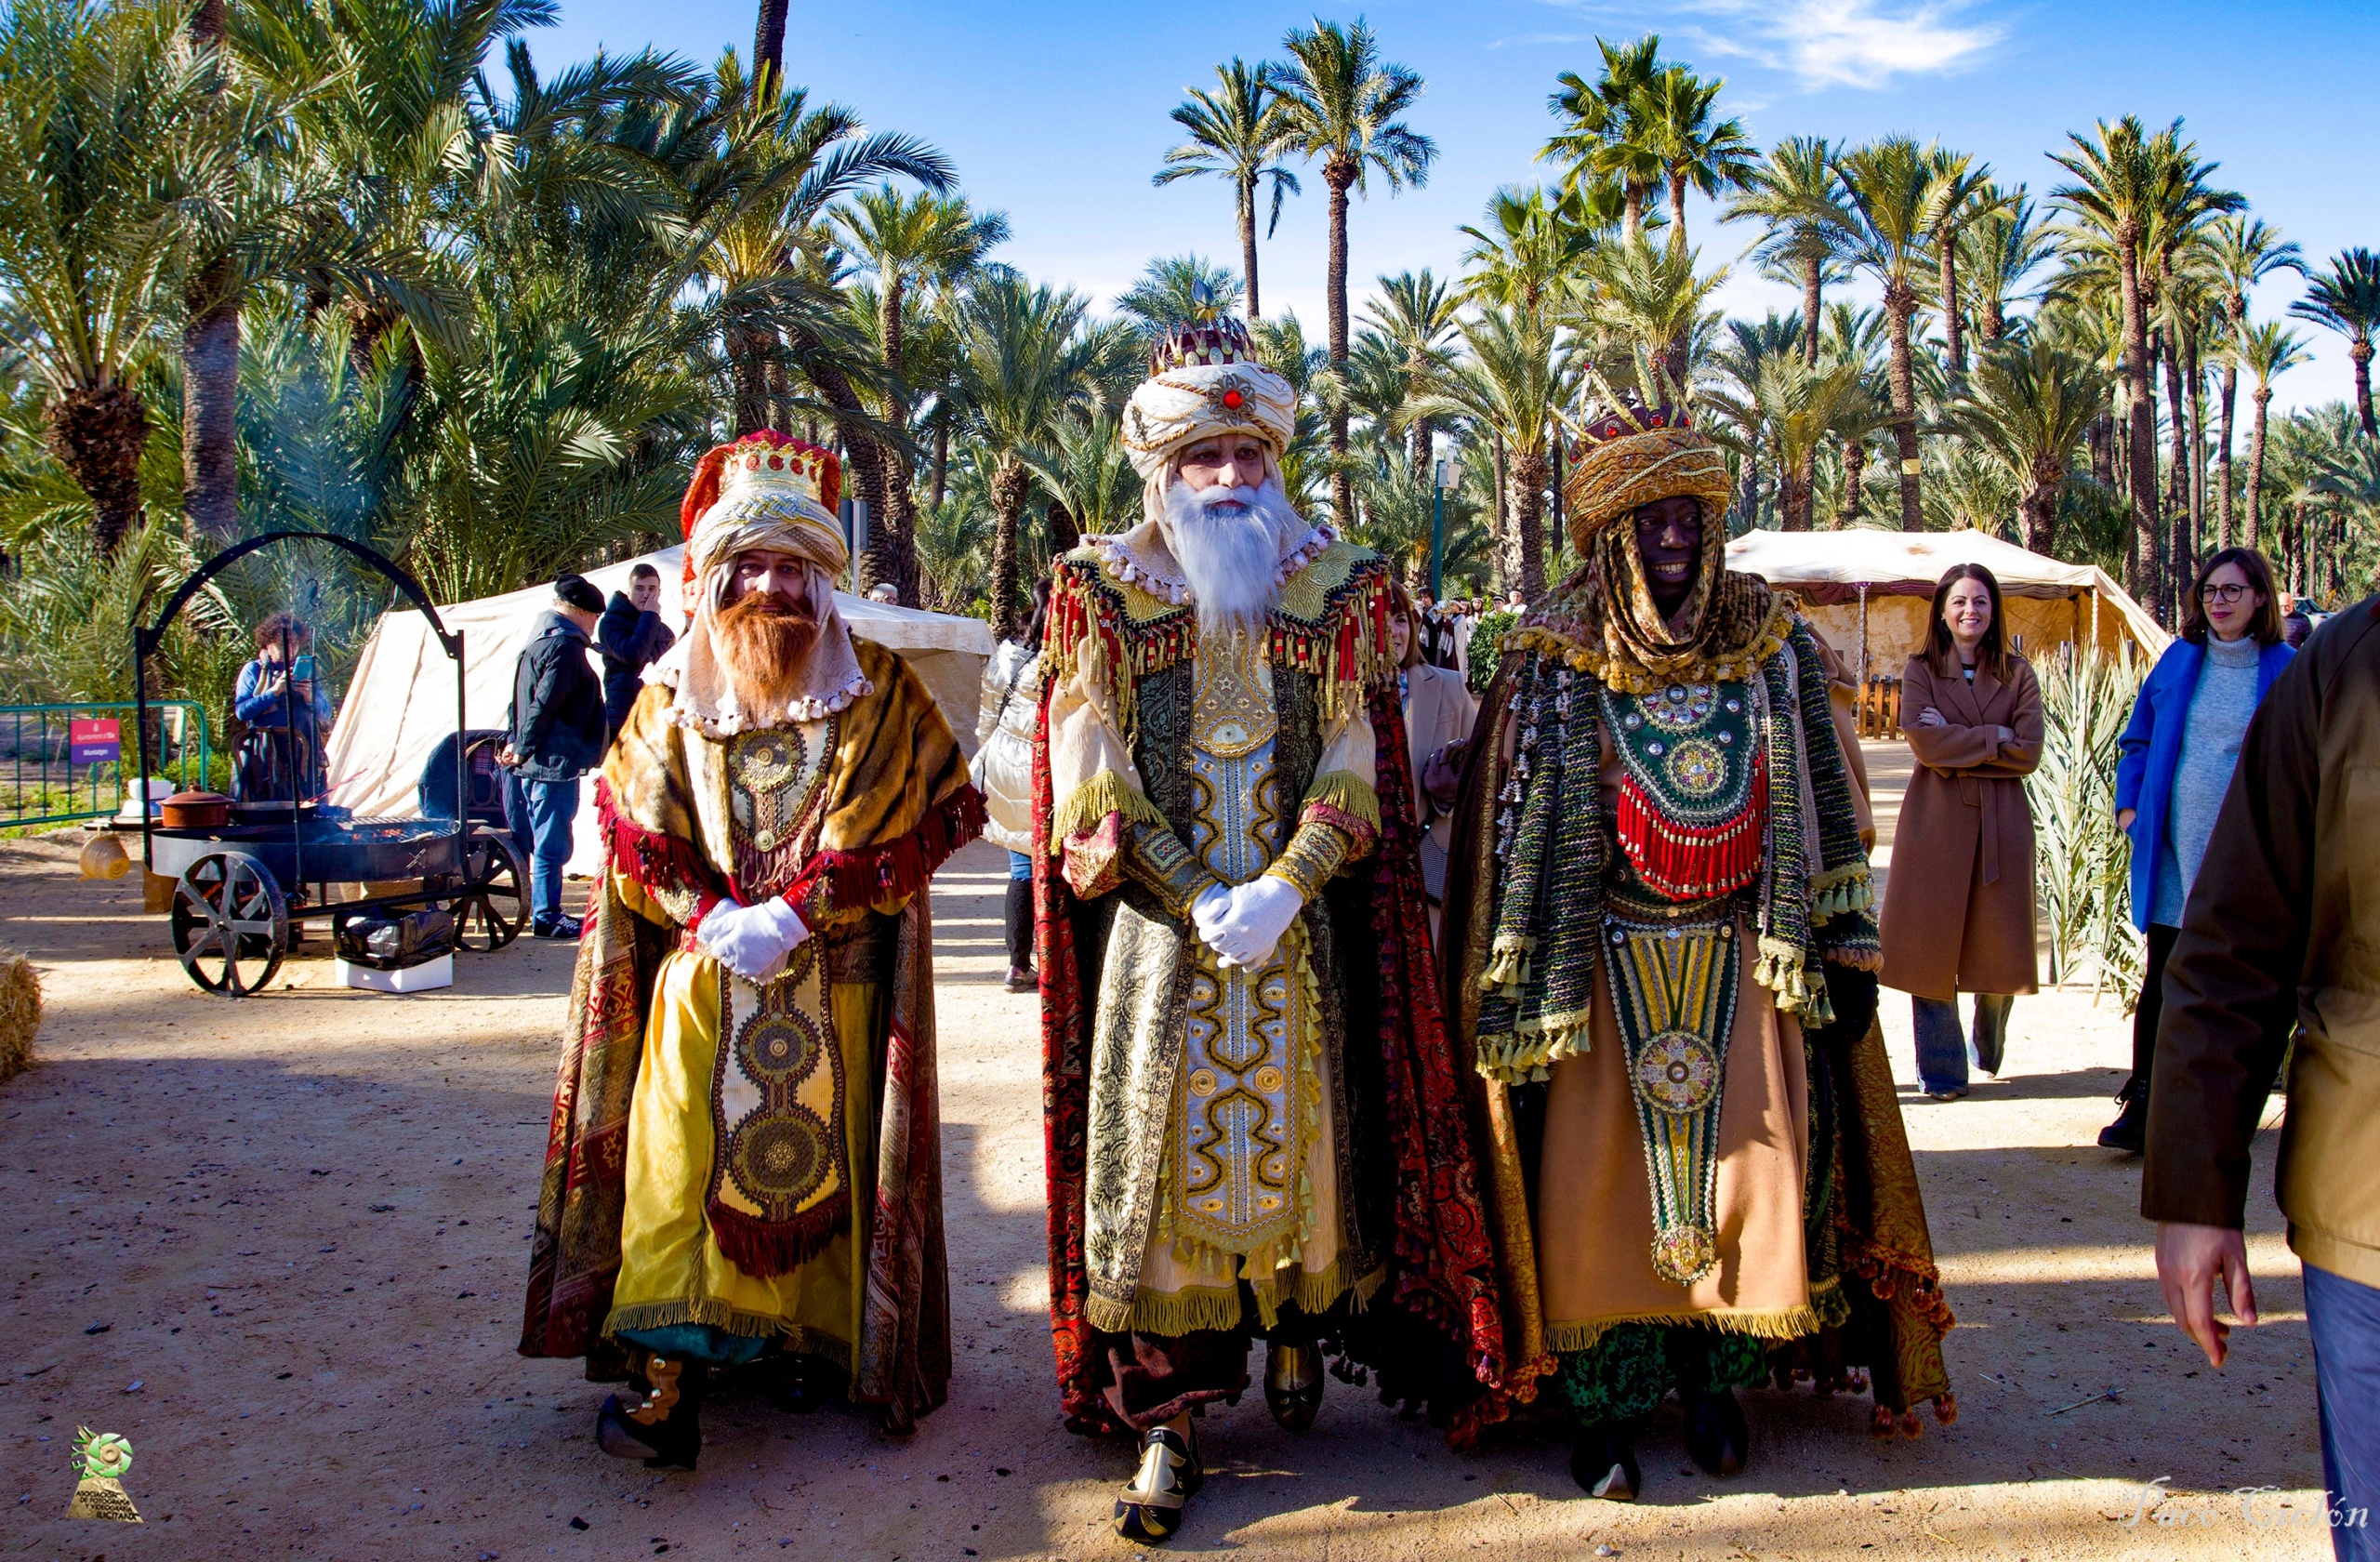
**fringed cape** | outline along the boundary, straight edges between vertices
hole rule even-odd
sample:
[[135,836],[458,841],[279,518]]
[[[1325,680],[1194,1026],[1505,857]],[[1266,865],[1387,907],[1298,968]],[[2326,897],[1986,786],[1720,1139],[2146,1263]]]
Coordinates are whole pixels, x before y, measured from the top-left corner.
[[[1391,1155],[1372,1174],[1395,1178],[1389,1279],[1346,1343],[1350,1354],[1381,1370],[1383,1391],[1428,1397],[1458,1447],[1500,1416],[1507,1363],[1501,1305],[1465,1096],[1474,1085],[1441,1017],[1420,866],[1404,725],[1392,664],[1386,660],[1387,572],[1376,556],[1342,546],[1354,567],[1316,572],[1334,583],[1320,595],[1292,588],[1271,621],[1271,653],[1276,668],[1314,676],[1317,708],[1360,698],[1375,734],[1378,816],[1377,848],[1329,889],[1346,984],[1360,988],[1345,1046],[1371,1050]],[[1036,950],[1041,976],[1051,1316],[1060,1399],[1071,1429],[1095,1435],[1121,1430],[1097,1387],[1085,1251],[1090,1091],[1101,922],[1071,891],[1052,854],[1047,694],[1034,748]],[[1196,654],[1195,610],[1127,614],[1121,589],[1086,551],[1060,561],[1045,639],[1053,666],[1045,689],[1072,674],[1071,651],[1095,634],[1121,712],[1134,711],[1134,687]],[[1431,1350],[1461,1359],[1460,1383],[1399,1370]]]
[[[929,879],[945,856],[981,831],[985,812],[955,743],[925,688],[891,652],[861,641],[854,646],[877,690],[844,711],[819,834],[788,891],[813,922],[902,899],[891,979],[873,1207],[853,1235],[866,1276],[852,1377],[853,1397],[879,1407],[888,1431],[903,1432],[945,1400],[952,1360],[943,1221]],[[675,745],[713,741],[669,725],[668,689],[648,686],[597,783],[605,849],[575,967],[552,1107],[520,1348],[526,1357],[588,1357],[590,1378],[622,1375],[617,1348],[601,1335],[620,1268],[628,1126],[655,973],[679,937],[630,909],[613,883],[615,870],[693,922],[723,894],[744,899],[743,887],[701,847],[697,814],[725,807],[725,798],[698,798]]]

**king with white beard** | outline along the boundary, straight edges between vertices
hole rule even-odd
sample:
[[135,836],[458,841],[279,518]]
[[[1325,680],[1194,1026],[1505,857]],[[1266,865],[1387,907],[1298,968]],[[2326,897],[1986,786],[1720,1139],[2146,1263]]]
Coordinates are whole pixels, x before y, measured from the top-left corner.
[[1144,523],[1119,536],[1090,538],[1057,563],[1045,637],[1045,701],[1037,780],[1037,946],[1043,983],[1054,1334],[1063,1402],[1076,1429],[1137,1434],[1142,1463],[1116,1506],[1119,1532],[1147,1542],[1169,1537],[1202,1476],[1191,1412],[1241,1393],[1250,1334],[1267,1339],[1266,1402],[1283,1427],[1302,1431],[1317,1414],[1326,1351],[1375,1367],[1411,1394],[1474,1416],[1501,1374],[1501,1328],[1453,1057],[1438,1017],[1388,629],[1388,571],[1380,557],[1302,518],[1284,496],[1279,462],[1294,429],[1295,393],[1250,357],[1245,328],[1229,320],[1178,326],[1161,341],[1124,417],[1124,445],[1146,483]]

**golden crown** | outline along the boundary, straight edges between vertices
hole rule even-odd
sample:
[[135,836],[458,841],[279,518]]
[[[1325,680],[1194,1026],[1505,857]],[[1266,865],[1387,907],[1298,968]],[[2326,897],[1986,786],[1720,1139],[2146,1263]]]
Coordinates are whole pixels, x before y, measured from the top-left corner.
[[1194,365],[1210,365],[1252,361],[1253,351],[1247,325],[1233,317],[1218,316],[1208,320],[1179,322],[1167,329],[1149,351],[1149,377],[1156,377],[1172,370]]

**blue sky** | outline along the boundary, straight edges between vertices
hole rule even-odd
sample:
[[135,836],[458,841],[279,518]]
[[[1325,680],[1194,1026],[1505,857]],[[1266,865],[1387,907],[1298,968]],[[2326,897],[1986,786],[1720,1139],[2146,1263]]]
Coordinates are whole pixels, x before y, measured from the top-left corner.
[[[1792,133],[1855,139],[1903,131],[1986,158],[1999,178],[2045,192],[2060,173],[2043,153],[2097,119],[2134,112],[2155,126],[2179,114],[2226,182],[2317,259],[2354,244],[2380,245],[2373,134],[2380,35],[2372,1],[2033,0],[1672,0],[1659,10],[1664,54],[1728,82],[1722,101],[1764,146]],[[793,7],[787,77],[861,111],[873,126],[921,134],[954,156],[971,199],[1010,214],[1015,236],[1000,257],[1038,278],[1073,285],[1105,305],[1153,257],[1190,251],[1236,265],[1230,189],[1213,179],[1153,189],[1149,178],[1178,136],[1168,111],[1222,59],[1277,57],[1280,35],[1313,14],[1303,6],[1221,1],[1206,5],[838,0]],[[1388,58],[1421,73],[1429,88],[1409,121],[1441,149],[1426,187],[1392,197],[1379,186],[1350,218],[1350,246],[1357,302],[1376,274],[1410,268],[1458,269],[1461,236],[1497,185],[1542,178],[1532,157],[1553,124],[1543,103],[1559,70],[1593,71],[1596,35],[1628,40],[1646,28],[1646,7],[1592,0],[1399,0],[1323,14],[1369,20]],[[561,24],[530,36],[541,65],[653,46],[706,62],[730,44],[748,53],[755,8],[747,0],[564,0]],[[1321,340],[1325,233],[1321,182],[1311,177],[1259,257],[1266,313],[1293,309]],[[2276,383],[2278,407],[2343,397],[2350,381],[2344,344],[2311,326],[2316,360]],[[1706,266],[1735,258],[1752,236],[1695,207],[1688,227]],[[1791,307],[1793,297],[1739,265],[1721,299],[1734,313]],[[2299,288],[2283,277],[2254,301],[2258,316],[2278,315]]]

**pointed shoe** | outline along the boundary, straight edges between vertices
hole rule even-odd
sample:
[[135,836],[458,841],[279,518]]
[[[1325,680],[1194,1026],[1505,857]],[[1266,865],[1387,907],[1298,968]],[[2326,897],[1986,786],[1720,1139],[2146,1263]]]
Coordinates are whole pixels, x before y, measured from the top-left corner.
[[1642,1487],[1641,1470],[1623,1429],[1608,1423],[1580,1428],[1576,1438],[1569,1466],[1575,1482],[1590,1496],[1618,1502],[1634,1502]]
[[642,1460],[649,1468],[694,1470],[700,1448],[699,1413],[705,1380],[702,1365],[655,1357],[645,1370],[648,1386],[644,1394],[609,1395],[599,1411],[597,1439],[602,1451],[615,1458]]
[[1162,1424],[1143,1435],[1141,1465],[1115,1504],[1115,1526],[1119,1537],[1144,1544],[1161,1544],[1180,1529],[1187,1501],[1203,1486],[1203,1472],[1197,1449],[1195,1432],[1185,1435]]
[[1741,1473],[1749,1463],[1749,1433],[1745,1418],[1731,1388],[1688,1396],[1686,1400],[1686,1446],[1696,1465],[1713,1476],[1731,1477]]
[[2145,1152],[2146,1104],[2145,1092],[2126,1098],[2117,1119],[2099,1132],[2096,1143],[2101,1146],[2137,1157]]
[[1311,1345],[1275,1344],[1268,1346],[1264,1383],[1265,1401],[1274,1419],[1284,1429],[1294,1434],[1305,1432],[1316,1421],[1324,1394],[1325,1379],[1320,1350]]

